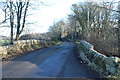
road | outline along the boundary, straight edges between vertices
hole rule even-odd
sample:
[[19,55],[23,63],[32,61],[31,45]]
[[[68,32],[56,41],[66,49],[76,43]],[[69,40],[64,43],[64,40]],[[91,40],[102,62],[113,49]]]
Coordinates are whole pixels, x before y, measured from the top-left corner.
[[5,78],[60,78],[58,77],[67,78],[98,78],[100,77],[98,73],[92,70],[87,66],[79,61],[75,56],[74,49],[74,44],[67,42],[62,44],[61,45],[48,48],[41,49],[37,51],[29,53],[7,62],[3,63],[2,64],[2,77]]

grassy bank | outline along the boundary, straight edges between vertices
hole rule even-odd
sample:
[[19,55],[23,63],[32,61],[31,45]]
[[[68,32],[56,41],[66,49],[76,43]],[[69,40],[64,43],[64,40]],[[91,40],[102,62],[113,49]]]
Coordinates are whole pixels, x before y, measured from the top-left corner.
[[0,47],[0,56],[2,59],[2,61],[6,61],[14,58],[23,54],[27,53],[28,52],[35,51],[42,48],[51,47],[55,45],[58,45],[62,43],[62,42],[47,41],[32,40],[26,40],[28,41],[22,40],[21,41],[17,41],[13,43],[15,44],[13,45],[2,47]]

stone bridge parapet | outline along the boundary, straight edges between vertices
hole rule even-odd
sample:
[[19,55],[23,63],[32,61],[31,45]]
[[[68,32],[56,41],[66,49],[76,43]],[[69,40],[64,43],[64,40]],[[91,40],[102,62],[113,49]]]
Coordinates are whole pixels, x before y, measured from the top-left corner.
[[112,57],[107,57],[107,56],[100,53],[95,50],[94,51],[93,45],[92,45],[89,43],[83,40],[79,41],[81,42],[76,42],[78,46],[77,46],[79,51],[78,52],[78,57],[80,58],[87,63],[90,67],[99,72],[102,74],[112,76],[118,76],[120,79],[120,58],[111,56]]

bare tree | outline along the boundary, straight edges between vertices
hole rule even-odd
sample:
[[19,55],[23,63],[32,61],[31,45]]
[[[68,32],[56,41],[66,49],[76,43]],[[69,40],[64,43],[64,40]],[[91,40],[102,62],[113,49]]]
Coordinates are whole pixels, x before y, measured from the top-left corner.
[[[17,16],[17,28],[16,29],[17,29],[17,32],[16,32],[16,40],[18,40],[20,36],[20,34],[22,33],[25,26],[25,22],[26,22],[26,14],[27,14],[28,8],[29,7],[29,0],[27,0],[24,2],[21,1],[21,0],[18,0],[16,3],[13,4],[14,7],[15,7],[15,11]],[[23,16],[23,17],[22,17]],[[22,21],[22,22],[21,21]],[[22,23],[22,24],[21,23]]]
[[10,22],[9,21],[10,25],[11,33],[10,32],[11,38],[10,36],[11,40],[10,38],[10,44],[13,44],[13,35],[14,21],[14,15],[13,6],[13,2],[14,1],[10,0],[6,2],[1,2],[0,5],[1,3],[1,8],[4,13],[4,20],[0,23],[3,24],[1,23],[6,23],[8,19]]
[[93,5],[96,5],[96,3],[86,2],[88,3],[80,4],[73,4],[72,6],[72,10],[74,14],[75,15],[73,15],[76,20],[77,21],[78,21],[82,30],[83,39],[85,39],[86,36],[87,38],[89,33],[90,34],[91,27],[90,26],[92,25],[93,21],[96,8],[97,7],[93,7]]
[[49,30],[51,38],[60,40],[62,36],[64,24],[65,24],[64,21],[61,20],[57,22],[54,22],[53,26],[50,27]]
[[[13,28],[14,27],[17,29],[13,31],[15,32],[16,30],[16,35],[15,33],[16,37],[15,40],[18,40],[26,25],[27,24],[26,19],[30,14],[28,14],[28,10],[35,8],[34,9],[40,8],[39,7],[40,3],[41,4],[46,5],[40,1],[37,1],[37,3],[33,3],[32,1],[28,0],[19,0],[13,1],[15,0],[9,0],[3,1],[1,0],[0,3],[2,3],[2,5],[0,5],[1,6],[3,11],[5,14],[5,20],[3,21],[2,22],[2,23],[7,21],[8,20],[10,20],[10,15],[11,11],[10,10],[14,11],[13,12],[12,14],[14,15],[14,22],[13,26],[14,24]],[[10,5],[12,1],[12,6],[11,4],[12,8],[13,9],[10,9]],[[37,5],[38,3],[39,5]],[[4,7],[5,6],[7,7]]]
[[13,32],[14,20],[14,14],[12,6],[13,8],[13,3],[14,2],[10,1],[10,7],[9,5],[10,13],[10,22],[11,34],[11,44],[13,44]]

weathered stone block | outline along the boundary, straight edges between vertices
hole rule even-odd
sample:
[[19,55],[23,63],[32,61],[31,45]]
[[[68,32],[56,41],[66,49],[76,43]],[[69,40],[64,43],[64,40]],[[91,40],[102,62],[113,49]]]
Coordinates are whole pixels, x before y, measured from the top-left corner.
[[80,43],[86,48],[91,50],[92,48],[93,50],[93,46],[89,43],[83,40],[81,40]]
[[0,47],[0,54],[7,54],[6,48],[5,50],[3,47],[2,47]]
[[114,58],[113,57],[109,57],[105,59],[105,64],[112,65],[110,66],[115,66]]
[[120,63],[120,58],[116,57],[113,57],[114,61],[114,62],[119,63]]
[[106,64],[106,70],[112,74],[116,74],[116,68],[112,66]]
[[79,54],[80,54],[79,57],[84,61],[88,63],[90,63],[89,59],[87,57],[84,53],[85,52],[80,51]]

